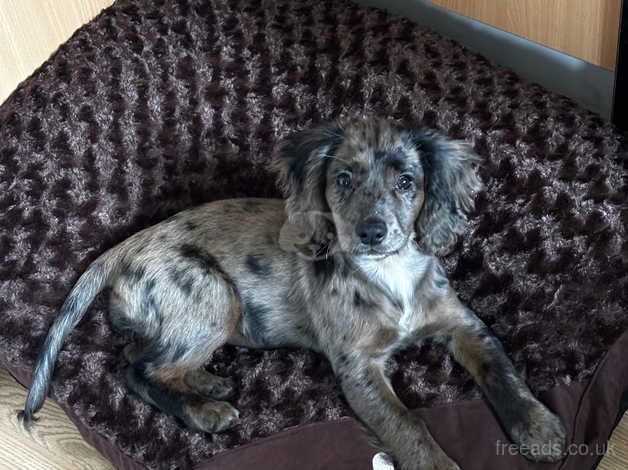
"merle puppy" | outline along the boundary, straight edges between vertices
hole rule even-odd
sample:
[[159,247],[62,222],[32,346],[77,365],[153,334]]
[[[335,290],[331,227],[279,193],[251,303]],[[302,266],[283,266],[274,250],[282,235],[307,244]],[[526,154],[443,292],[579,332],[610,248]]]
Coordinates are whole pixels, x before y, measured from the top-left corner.
[[431,336],[445,343],[454,358],[474,376],[513,442],[530,448],[529,458],[551,462],[560,459],[566,434],[558,418],[536,399],[518,375],[500,345],[474,313],[459,301],[436,255],[448,252],[465,226],[465,213],[473,207],[473,193],[481,186],[473,167],[477,159],[468,146],[421,130],[405,130],[383,120],[370,119],[301,131],[288,139],[276,155],[273,163],[288,200],[246,199],[216,201],[178,214],[133,236],[99,257],[77,281],[49,332],[36,366],[22,418],[28,424],[44,401],[57,356],[70,329],[80,320],[96,295],[107,286],[111,287],[111,318],[114,325],[133,336],[125,351],[129,364],[127,375],[129,387],[150,403],[176,416],[193,429],[214,433],[224,430],[235,424],[239,412],[226,401],[233,389],[232,381],[208,373],[204,368],[214,351],[226,343],[257,348],[290,346],[307,347],[324,354],[330,361],[352,409],[394,457],[400,469],[453,469],[460,468],[440,448],[422,422],[398,400],[384,372],[385,361],[397,350]]

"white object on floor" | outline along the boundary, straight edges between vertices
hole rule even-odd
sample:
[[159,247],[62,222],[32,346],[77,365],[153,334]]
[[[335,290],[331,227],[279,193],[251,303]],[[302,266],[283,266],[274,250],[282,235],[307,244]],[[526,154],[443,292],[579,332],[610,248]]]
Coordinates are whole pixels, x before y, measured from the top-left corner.
[[394,470],[394,466],[392,460],[388,455],[383,452],[378,452],[380,453],[375,454],[372,461],[373,470]]

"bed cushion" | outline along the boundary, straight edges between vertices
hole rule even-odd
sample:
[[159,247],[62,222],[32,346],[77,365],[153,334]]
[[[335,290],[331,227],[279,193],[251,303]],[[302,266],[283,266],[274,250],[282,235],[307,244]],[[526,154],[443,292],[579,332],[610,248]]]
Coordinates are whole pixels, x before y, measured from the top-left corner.
[[[197,1],[119,0],[80,30],[10,96],[0,109],[0,364],[25,384],[48,329],[73,282],[95,257],[131,234],[188,207],[220,198],[279,195],[267,165],[276,142],[289,132],[315,122],[370,113],[437,130],[452,138],[468,140],[485,160],[480,171],[485,184],[464,239],[444,263],[462,299],[489,325],[533,390],[563,416],[573,442],[602,443],[610,433],[628,383],[628,373],[621,359],[628,351],[625,183],[626,145],[617,131],[601,118],[577,107],[572,101],[525,82],[452,41],[379,10],[333,0]],[[223,347],[208,366],[212,372],[237,378],[240,387],[234,404],[241,410],[241,426],[216,436],[194,432],[131,394],[123,382],[124,359],[105,316],[105,294],[70,336],[59,358],[50,393],[87,438],[119,468],[367,469],[374,451],[342,397],[327,360],[312,352],[287,349],[262,351]],[[469,375],[436,345],[428,342],[400,353],[388,364],[394,386],[403,401],[426,419],[435,437],[466,468],[537,468],[520,456],[496,455],[495,441],[508,442]],[[598,456],[568,456],[563,468],[591,468]]]

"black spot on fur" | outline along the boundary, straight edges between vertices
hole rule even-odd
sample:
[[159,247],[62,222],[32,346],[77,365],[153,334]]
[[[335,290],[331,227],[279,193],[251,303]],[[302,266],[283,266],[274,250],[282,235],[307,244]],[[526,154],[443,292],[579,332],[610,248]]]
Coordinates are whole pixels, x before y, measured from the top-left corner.
[[127,381],[131,389],[141,396],[151,401],[165,412],[175,416],[182,417],[183,413],[183,408],[179,397],[162,386],[156,384],[147,378],[140,367],[130,366],[127,372]]
[[367,300],[363,298],[357,290],[354,293],[353,303],[356,308],[368,307],[371,305]]
[[380,151],[381,152],[375,152],[375,160],[381,160],[385,165],[390,167],[399,172],[406,170],[407,163],[407,159],[403,153],[398,151],[388,151],[384,152]]
[[146,273],[145,267],[141,266],[140,267],[128,269],[121,274],[131,283],[135,284],[139,283],[144,277]]
[[144,321],[135,321],[131,318],[125,312],[117,310],[110,310],[109,320],[116,334],[120,335],[126,344],[139,338],[143,338],[147,337],[147,323]]
[[215,274],[223,278],[227,285],[231,288],[235,295],[239,292],[236,285],[233,281],[222,268],[219,263],[211,254],[199,247],[189,244],[182,244],[179,250],[181,256],[186,260],[191,262],[201,269],[206,275]]
[[250,272],[257,275],[262,276],[269,276],[272,271],[270,265],[267,263],[262,255],[248,255],[246,259],[246,265]]
[[268,332],[266,319],[270,314],[270,309],[265,306],[253,302],[249,300],[247,300],[244,307],[245,311],[245,321],[247,326],[248,338],[253,342],[257,344],[263,344]]
[[210,254],[204,250],[196,246],[189,244],[182,244],[179,250],[181,256],[185,259],[193,262],[201,268],[205,273],[209,274],[213,272],[222,272],[222,269],[216,259]]
[[182,359],[189,350],[189,346],[184,343],[176,343],[168,341],[158,340],[148,342],[144,346],[134,365],[145,374],[149,376],[155,371],[159,370],[162,366],[176,362]]
[[180,253],[184,259],[194,262],[199,267],[207,274],[211,274],[213,273],[218,274],[224,278],[229,284],[233,285],[233,283],[229,277],[224,271],[216,259],[212,255],[196,246],[185,244],[180,247]]
[[170,266],[168,270],[169,277],[172,282],[177,285],[181,282],[181,279],[183,275],[183,271],[173,266]]
[[344,368],[347,365],[348,361],[348,356],[344,353],[340,353],[338,356],[337,361],[338,367]]
[[333,258],[329,257],[313,261],[313,265],[314,275],[322,282],[328,282],[331,278],[335,270],[335,263]]
[[183,227],[185,231],[192,231],[198,228],[198,225],[195,223],[191,221],[188,220],[183,223]]
[[183,293],[189,296],[192,292],[193,282],[191,277],[187,276],[182,281],[179,285],[179,287]]
[[153,296],[151,293],[144,293],[142,299],[142,310],[145,312],[150,311],[157,312],[157,305]]
[[141,307],[143,314],[147,321],[157,321],[159,313],[159,310],[153,292],[155,284],[155,280],[150,280],[144,284],[141,293]]
[[193,275],[183,270],[172,266],[168,269],[168,273],[171,280],[183,293],[189,296],[192,292],[194,280]]
[[153,290],[155,286],[156,282],[154,279],[149,279],[151,280],[146,281],[144,288],[146,293],[152,293]]

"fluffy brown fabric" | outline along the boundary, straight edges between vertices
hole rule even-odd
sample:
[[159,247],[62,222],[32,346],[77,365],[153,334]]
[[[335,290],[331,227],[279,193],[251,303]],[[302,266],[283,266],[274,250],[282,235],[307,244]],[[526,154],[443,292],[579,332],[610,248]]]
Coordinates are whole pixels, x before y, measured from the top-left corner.
[[[446,259],[446,266],[460,294],[490,326],[535,391],[588,378],[609,346],[627,329],[625,214],[619,205],[626,200],[625,151],[613,127],[567,100],[520,80],[452,42],[384,12],[338,1],[248,0],[188,1],[120,0],[77,33],[5,102],[0,111],[0,360],[5,366],[32,365],[54,316],[77,276],[99,253],[138,230],[184,208],[213,199],[241,196],[274,196],[278,194],[267,168],[272,147],[288,132],[313,122],[367,112],[433,128],[451,137],[469,140],[486,161],[481,172],[486,185],[468,233],[458,250]],[[302,350],[255,351],[226,347],[217,354],[209,369],[235,378],[241,383],[236,405],[241,410],[242,426],[214,437],[193,432],[130,394],[123,382],[121,348],[110,335],[101,297],[85,320],[72,334],[60,357],[52,390],[55,399],[133,458],[150,466],[185,467],[206,457],[294,425],[337,418],[349,413],[325,359]],[[428,344],[402,353],[390,365],[395,388],[407,404],[416,408],[478,395],[471,378],[436,346]]]

